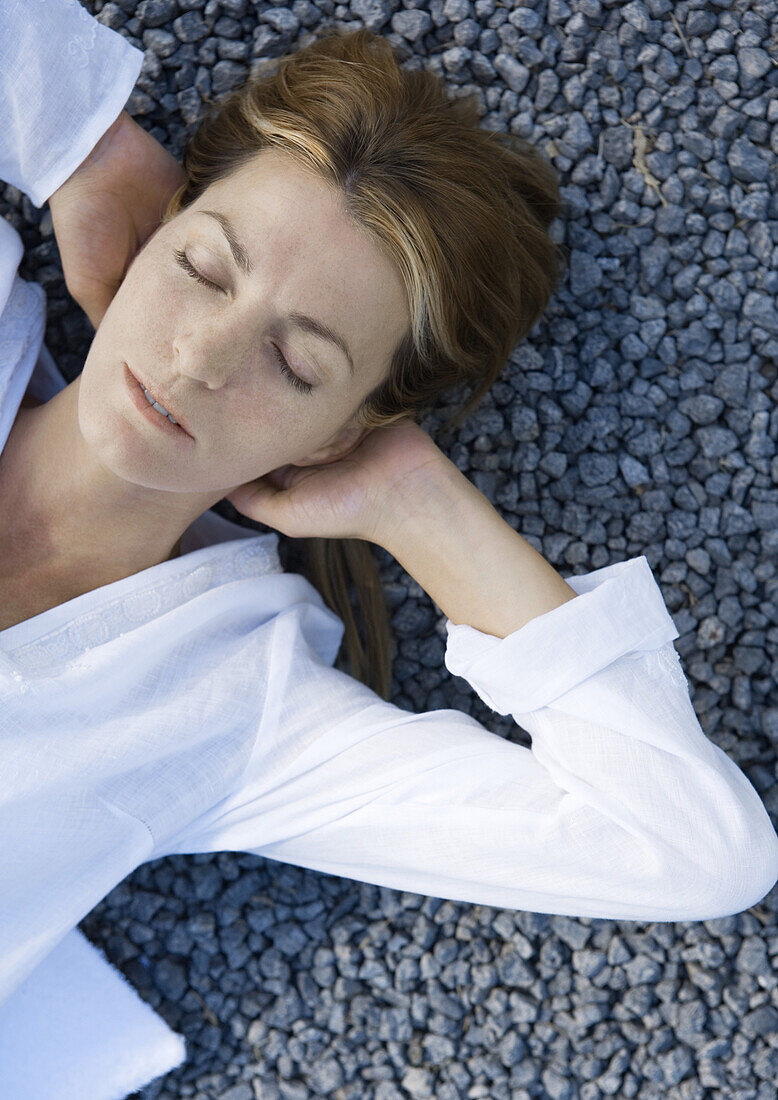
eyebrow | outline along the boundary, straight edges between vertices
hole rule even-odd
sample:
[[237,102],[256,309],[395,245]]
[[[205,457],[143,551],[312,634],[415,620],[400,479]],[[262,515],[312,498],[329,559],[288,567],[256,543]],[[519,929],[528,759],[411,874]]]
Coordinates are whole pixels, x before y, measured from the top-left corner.
[[[340,334],[324,323],[300,312],[295,311],[288,314],[287,319],[291,325],[329,342],[339,348],[346,357],[352,378],[355,370],[353,358],[346,341]],[[209,210],[198,211],[212,218],[220,225],[228,242],[234,261],[248,279],[253,273],[253,267],[248,252],[240,240],[231,221],[221,212]]]

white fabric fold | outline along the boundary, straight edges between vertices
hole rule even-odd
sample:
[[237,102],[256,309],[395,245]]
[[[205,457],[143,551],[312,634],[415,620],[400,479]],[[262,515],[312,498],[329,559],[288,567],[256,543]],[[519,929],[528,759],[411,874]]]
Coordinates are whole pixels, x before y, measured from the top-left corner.
[[186,1057],[186,1043],[140,996],[122,974],[75,927],[0,1008],[0,1100],[120,1100],[180,1065]]
[[414,714],[384,701],[348,676],[327,666],[306,640],[297,612],[274,619],[273,658],[262,722],[242,776],[229,795],[156,849],[156,853],[237,850],[383,886],[479,904],[568,915],[651,920],[706,919],[742,911],[766,895],[778,877],[778,837],[758,794],[734,762],[701,730],[672,639],[677,632],[644,556],[565,580],[582,594],[501,639],[446,619],[446,667],[463,677],[485,702],[510,715],[531,736],[531,749],[500,738],[463,713],[449,709]]

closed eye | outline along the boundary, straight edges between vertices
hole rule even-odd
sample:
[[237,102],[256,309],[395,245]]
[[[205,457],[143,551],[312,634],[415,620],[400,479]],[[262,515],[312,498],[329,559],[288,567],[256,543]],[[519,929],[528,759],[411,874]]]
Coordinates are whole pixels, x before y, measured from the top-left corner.
[[[304,381],[292,371],[283,355],[276,345],[272,345],[280,369],[292,385],[301,392],[310,393],[315,387],[311,384]],[[202,284],[220,293],[225,293],[218,285],[207,279],[192,265],[183,249],[175,249],[174,254],[177,262],[190,276]]]

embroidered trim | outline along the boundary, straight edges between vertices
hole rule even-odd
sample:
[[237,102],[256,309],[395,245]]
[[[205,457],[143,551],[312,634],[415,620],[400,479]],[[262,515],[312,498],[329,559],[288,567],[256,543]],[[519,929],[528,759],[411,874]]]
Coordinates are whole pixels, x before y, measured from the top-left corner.
[[662,645],[653,652],[655,660],[670,679],[689,691],[689,683],[683,668],[679,654],[671,641]]
[[222,550],[203,563],[193,568],[187,561],[189,554],[180,558],[181,572],[174,576],[166,575],[153,584],[144,585],[135,591],[118,595],[113,599],[72,619],[47,633],[15,648],[0,651],[0,662],[21,685],[24,679],[37,675],[56,678],[61,666],[135,627],[140,626],[216,587],[235,581],[283,571],[277,549],[257,535],[257,539],[242,539],[228,555]]
[[[66,28],[69,38],[65,48],[71,68],[85,69],[92,63],[87,55],[95,47],[97,28],[100,22],[77,0],[58,0],[58,7],[70,8],[69,16],[74,22]],[[47,4],[49,0],[38,0],[41,5]],[[77,22],[81,24],[78,34],[75,29]]]

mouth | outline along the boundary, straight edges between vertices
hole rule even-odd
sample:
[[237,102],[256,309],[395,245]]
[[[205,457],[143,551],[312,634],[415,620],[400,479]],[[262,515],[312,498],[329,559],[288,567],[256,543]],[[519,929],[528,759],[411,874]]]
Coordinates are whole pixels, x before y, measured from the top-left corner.
[[147,420],[158,425],[174,435],[182,439],[186,438],[194,440],[186,427],[175,414],[175,410],[165,403],[158,387],[150,390],[141,379],[137,378],[125,362],[124,367],[125,378],[133,403]]

